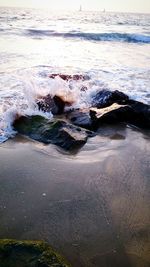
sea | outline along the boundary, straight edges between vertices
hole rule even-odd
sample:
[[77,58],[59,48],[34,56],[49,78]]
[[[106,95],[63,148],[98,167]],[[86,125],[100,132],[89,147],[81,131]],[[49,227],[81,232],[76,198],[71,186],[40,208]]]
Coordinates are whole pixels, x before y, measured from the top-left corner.
[[[12,124],[16,114],[41,114],[38,110],[35,104],[35,100],[38,95],[45,95],[49,93],[53,94],[57,93],[65,95],[66,99],[71,96],[74,100],[74,106],[79,107],[85,107],[89,105],[92,94],[96,91],[105,89],[110,91],[119,90],[129,95],[132,98],[150,104],[150,14],[124,13],[118,13],[94,11],[55,11],[40,9],[31,9],[0,7],[0,141],[1,143],[14,136],[16,133],[13,129]],[[59,77],[50,80],[49,75],[54,73],[69,74],[79,74],[86,75],[90,78],[85,81],[64,81]],[[52,113],[41,115],[52,118]],[[80,89],[84,86],[89,89],[84,92]]]

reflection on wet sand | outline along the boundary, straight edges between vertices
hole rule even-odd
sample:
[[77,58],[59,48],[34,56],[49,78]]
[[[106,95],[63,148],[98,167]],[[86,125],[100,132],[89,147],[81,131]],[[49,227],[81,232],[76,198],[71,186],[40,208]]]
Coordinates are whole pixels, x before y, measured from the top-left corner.
[[119,129],[110,132],[110,136],[104,134],[101,136],[91,139],[87,145],[76,155],[59,155],[54,146],[40,146],[35,142],[21,142],[21,138],[13,142],[9,141],[4,146],[0,147],[1,151],[0,158],[0,215],[1,219],[0,224],[0,237],[5,238],[32,239],[39,239],[46,240],[63,254],[71,263],[73,267],[146,267],[150,266],[150,184],[149,176],[150,170],[150,158],[149,135],[145,135],[137,131]]

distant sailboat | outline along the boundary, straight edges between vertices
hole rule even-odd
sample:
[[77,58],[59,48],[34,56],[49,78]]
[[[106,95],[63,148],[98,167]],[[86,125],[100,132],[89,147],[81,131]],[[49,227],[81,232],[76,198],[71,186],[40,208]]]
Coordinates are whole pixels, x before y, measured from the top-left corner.
[[106,11],[104,7],[103,12],[104,14]]
[[80,5],[79,11],[82,11],[82,6]]

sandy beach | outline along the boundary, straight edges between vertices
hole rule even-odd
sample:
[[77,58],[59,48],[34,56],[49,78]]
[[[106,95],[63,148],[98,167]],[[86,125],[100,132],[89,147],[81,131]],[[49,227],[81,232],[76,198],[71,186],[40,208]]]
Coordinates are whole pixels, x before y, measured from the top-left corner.
[[150,246],[150,193],[149,188],[150,161],[149,132],[142,132],[121,126],[115,127],[107,127],[100,130],[100,135],[90,139],[84,147],[75,155],[70,155],[60,150],[56,147],[52,145],[45,145],[31,140],[19,135],[0,145],[0,218],[0,238],[9,238],[39,240],[47,241],[56,249],[75,267],[148,267],[150,260],[149,248]]

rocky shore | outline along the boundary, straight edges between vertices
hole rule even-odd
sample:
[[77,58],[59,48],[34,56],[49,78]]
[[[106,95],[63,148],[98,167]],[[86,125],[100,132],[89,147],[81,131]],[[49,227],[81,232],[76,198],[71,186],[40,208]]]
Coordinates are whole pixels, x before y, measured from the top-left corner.
[[[40,111],[47,112],[51,112],[53,115],[53,120],[49,120],[41,116],[23,116],[17,115],[17,116],[13,124],[14,129],[18,131],[21,134],[28,136],[33,139],[47,144],[51,143],[69,151],[78,149],[84,145],[89,137],[96,135],[99,128],[104,125],[120,124],[129,125],[143,129],[150,129],[150,106],[141,102],[129,98],[129,96],[117,90],[113,91],[104,90],[100,90],[92,96],[90,107],[85,109],[78,109],[72,108],[72,102],[66,101],[59,95],[53,95],[47,94],[46,96],[40,97],[35,100],[35,104]],[[67,81],[72,80],[76,80],[74,81],[89,79],[81,75],[79,75],[51,74],[50,78],[54,79],[58,76],[62,79]]]

